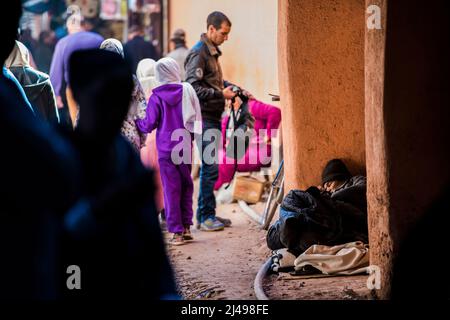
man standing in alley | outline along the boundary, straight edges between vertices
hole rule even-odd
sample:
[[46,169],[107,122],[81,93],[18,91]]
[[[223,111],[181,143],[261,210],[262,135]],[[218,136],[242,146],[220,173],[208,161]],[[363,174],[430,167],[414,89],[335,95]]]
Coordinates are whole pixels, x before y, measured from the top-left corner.
[[185,81],[186,77],[184,64],[187,56],[189,52],[189,50],[186,45],[186,35],[184,29],[178,29],[174,31],[174,32],[170,40],[173,48],[167,55],[167,57],[171,57],[177,62],[180,67],[181,77],[181,81]]
[[[218,177],[218,155],[221,125],[221,116],[224,111],[226,99],[232,99],[235,95],[230,84],[223,80],[222,70],[219,62],[219,58],[222,54],[219,48],[228,38],[232,25],[229,19],[222,12],[212,12],[207,19],[207,32],[202,34],[200,40],[190,51],[185,61],[186,79],[195,89],[201,105],[203,129],[201,146],[202,154],[202,165],[200,173],[200,187],[198,200],[197,219],[197,224],[200,224],[200,229],[206,231],[218,231],[224,229],[224,224],[216,216],[216,205],[215,196],[213,192],[214,185]],[[206,159],[203,155],[203,151],[206,147],[210,151],[212,143],[216,144],[215,149],[214,160]],[[211,131],[207,132],[214,129],[216,134],[211,142]]]

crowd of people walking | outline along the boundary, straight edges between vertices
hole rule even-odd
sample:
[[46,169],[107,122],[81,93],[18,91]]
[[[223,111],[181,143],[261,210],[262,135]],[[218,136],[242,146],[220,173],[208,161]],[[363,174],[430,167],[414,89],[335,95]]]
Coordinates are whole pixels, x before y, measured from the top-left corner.
[[[21,9],[21,1],[12,1],[11,14],[1,23],[3,43],[0,57],[4,64],[0,78],[0,125],[2,144],[6,152],[0,161],[2,181],[1,235],[3,244],[13,242],[12,246],[4,247],[4,261],[0,268],[2,282],[0,297],[9,299],[22,298],[40,299],[114,297],[148,297],[156,299],[178,299],[172,271],[165,249],[158,214],[163,217],[173,245],[181,245],[192,240],[193,210],[192,148],[198,144],[200,156],[207,147],[217,147],[214,158],[219,159],[218,139],[211,141],[204,138],[209,129],[216,129],[221,136],[221,123],[227,102],[236,96],[235,85],[224,80],[219,60],[221,53],[219,46],[228,39],[232,23],[222,12],[212,12],[207,19],[207,30],[191,50],[187,48],[185,31],[177,29],[171,38],[173,49],[166,57],[160,59],[144,39],[142,28],[134,26],[124,47],[118,39],[106,39],[88,28],[78,11],[67,18],[68,35],[60,39],[52,52],[52,33],[43,34],[40,40],[42,55],[36,52],[36,59],[17,33]],[[232,222],[216,216],[214,187],[219,176],[218,162],[208,163],[201,157],[200,187],[197,215],[198,229],[205,231],[219,231]],[[68,268],[77,265],[83,272],[82,290],[69,290],[66,283]],[[184,160],[180,163],[174,161],[174,151]],[[178,130],[185,132],[174,140],[172,134]],[[180,144],[187,147],[178,152]],[[278,125],[280,118],[270,124]]]

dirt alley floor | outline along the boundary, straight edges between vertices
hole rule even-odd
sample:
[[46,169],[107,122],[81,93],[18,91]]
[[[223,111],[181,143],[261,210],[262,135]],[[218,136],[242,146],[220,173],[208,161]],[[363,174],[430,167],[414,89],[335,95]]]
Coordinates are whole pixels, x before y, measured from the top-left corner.
[[[181,246],[166,246],[172,262],[180,293],[184,299],[191,300],[252,300],[256,299],[253,287],[254,279],[259,269],[272,253],[266,246],[265,237],[266,232],[260,229],[259,225],[243,212],[237,203],[218,206],[217,214],[222,217],[232,219],[232,226],[223,231],[215,232],[204,232],[192,227],[194,241]],[[363,275],[348,277],[334,277],[314,279],[295,279],[286,272],[278,275],[270,275],[263,284],[265,291],[269,298],[278,300],[291,299],[325,299],[348,300],[371,299],[370,293],[366,286],[367,275]],[[195,182],[194,205],[195,210],[198,188],[198,178]],[[260,202],[253,207],[257,212],[261,212],[264,204]],[[170,235],[165,233],[166,240],[170,239]]]
[[[184,299],[216,299],[250,300],[255,299],[253,287],[253,281],[258,270],[271,252],[267,247],[265,241],[265,232],[242,211],[237,203],[217,206],[217,215],[231,219],[232,225],[223,231],[213,232],[204,232],[192,227],[194,241],[181,246],[168,246],[168,250],[175,272],[179,290]],[[198,179],[195,183],[194,206],[196,210],[196,204],[198,185]],[[169,239],[171,235],[167,234],[165,239]]]

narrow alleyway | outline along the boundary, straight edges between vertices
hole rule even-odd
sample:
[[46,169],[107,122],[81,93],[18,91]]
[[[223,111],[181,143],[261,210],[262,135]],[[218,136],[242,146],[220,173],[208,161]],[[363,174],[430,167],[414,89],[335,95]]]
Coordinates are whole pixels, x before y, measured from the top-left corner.
[[[259,226],[242,211],[237,203],[218,206],[218,215],[232,220],[232,226],[220,232],[204,232],[191,228],[195,241],[181,246],[169,246],[168,250],[174,267],[180,292],[184,299],[235,299],[239,300],[248,299],[255,299],[253,287],[253,282],[258,269],[271,253],[265,243],[265,231],[260,230]],[[195,207],[198,191],[198,179],[195,183],[194,203]],[[167,233],[166,239],[170,238]]]
[[[218,215],[232,220],[232,226],[220,232],[204,232],[191,228],[195,241],[182,246],[168,246],[168,250],[175,272],[179,290],[184,299],[191,300],[205,299],[210,300],[251,300],[256,299],[254,292],[253,283],[258,270],[272,253],[267,247],[265,238],[266,232],[260,229],[259,225],[243,212],[237,203],[218,205]],[[363,300],[372,298],[370,291],[366,288],[367,275],[339,277],[327,277],[303,279],[292,276],[288,273],[270,274],[263,283],[264,290],[269,299],[280,300],[312,300],[316,299],[341,300]],[[264,204],[259,203],[251,207],[257,212],[261,212]],[[198,179],[195,183],[194,201],[198,198]],[[170,235],[166,233],[166,240],[170,240]]]

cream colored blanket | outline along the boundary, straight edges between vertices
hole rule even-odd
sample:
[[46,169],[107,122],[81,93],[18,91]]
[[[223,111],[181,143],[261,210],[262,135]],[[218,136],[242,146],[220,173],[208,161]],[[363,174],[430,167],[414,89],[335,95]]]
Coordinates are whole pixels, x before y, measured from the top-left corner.
[[302,254],[296,258],[294,262],[295,270],[299,270],[304,266],[309,265],[321,271],[322,273],[332,275],[352,275],[362,273],[367,273],[369,264],[369,250],[368,246],[361,242],[352,242],[346,244],[334,246],[314,245],[310,247]]

